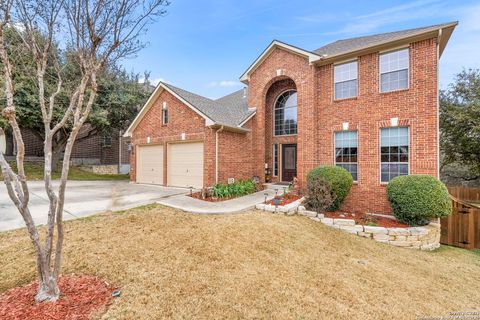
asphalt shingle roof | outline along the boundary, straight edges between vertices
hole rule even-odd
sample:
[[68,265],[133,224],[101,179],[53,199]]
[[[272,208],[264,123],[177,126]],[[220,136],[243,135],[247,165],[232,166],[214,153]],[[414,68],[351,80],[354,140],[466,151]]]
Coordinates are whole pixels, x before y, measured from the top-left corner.
[[386,42],[394,41],[402,38],[412,36],[416,34],[435,30],[442,27],[453,24],[451,23],[446,23],[423,27],[398,31],[359,37],[340,40],[330,43],[313,51],[314,54],[333,56],[338,54],[351,52],[365,47],[372,46]]
[[[239,90],[228,95],[215,100],[210,99],[179,88],[167,83],[161,82],[163,84],[198,110],[198,111],[217,123],[233,126],[238,126],[251,115],[256,111],[248,107],[248,97],[244,93],[244,89]],[[453,23],[445,23],[436,25],[385,33],[346,39],[335,41],[313,51],[314,54],[332,56],[344,53],[352,52],[363,48],[387,42],[393,41],[418,34],[435,30]]]
[[243,88],[240,90],[218,99],[214,100],[201,96],[166,83],[161,83],[167,87],[189,103],[200,112],[212,120],[217,123],[233,126],[238,126],[249,116],[256,111],[253,109],[249,109],[247,102],[248,98],[244,94]]

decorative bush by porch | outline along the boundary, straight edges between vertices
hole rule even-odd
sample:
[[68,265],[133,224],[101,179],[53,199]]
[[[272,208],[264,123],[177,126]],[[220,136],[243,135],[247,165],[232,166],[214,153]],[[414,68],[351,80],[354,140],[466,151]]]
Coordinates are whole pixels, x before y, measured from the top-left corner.
[[410,175],[397,177],[391,180],[387,187],[387,192],[389,201],[393,209],[395,217],[402,222],[414,226],[424,225],[428,224],[431,219],[448,216],[452,210],[451,202],[448,191],[444,184],[434,177],[427,175]]
[[334,211],[340,208],[341,205],[348,194],[351,188],[353,183],[353,179],[351,174],[345,169],[337,166],[326,165],[315,168],[310,171],[307,177],[307,183],[312,179],[317,176],[321,178],[330,184],[332,193],[334,194],[334,200],[332,205],[327,208],[327,211]]
[[320,213],[324,212],[332,205],[335,200],[335,195],[332,191],[331,184],[319,175],[313,175],[307,179],[307,195],[305,201],[305,207],[310,210]]

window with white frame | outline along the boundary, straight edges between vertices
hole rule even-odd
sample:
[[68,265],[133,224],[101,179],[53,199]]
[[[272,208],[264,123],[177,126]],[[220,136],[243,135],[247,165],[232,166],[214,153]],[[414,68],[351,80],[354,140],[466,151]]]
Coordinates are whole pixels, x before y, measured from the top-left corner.
[[388,182],[395,177],[409,174],[409,127],[394,127],[392,128],[382,128],[380,133],[381,147],[381,182]]
[[274,108],[274,136],[286,135],[290,135],[297,134],[297,92],[294,90],[290,90],[281,94],[277,99]]
[[347,98],[356,97],[358,93],[358,65],[357,61],[353,61],[347,63],[339,64],[334,66],[334,95],[335,99],[343,99]]
[[341,131],[335,133],[335,163],[336,165],[345,169],[351,173],[354,181],[358,181],[358,131]]
[[386,92],[404,89],[407,89],[409,85],[409,48],[404,49],[386,53],[380,55],[380,92]]
[[168,124],[169,118],[168,109],[166,104],[164,104],[162,111],[162,124],[164,125]]
[[278,144],[273,144],[273,176],[278,176],[279,171],[278,173],[279,168],[278,163]]

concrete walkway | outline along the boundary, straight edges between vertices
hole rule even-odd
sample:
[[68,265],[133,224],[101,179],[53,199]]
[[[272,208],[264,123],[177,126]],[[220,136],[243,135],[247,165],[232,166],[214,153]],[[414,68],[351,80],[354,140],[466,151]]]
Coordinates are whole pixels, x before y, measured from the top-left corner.
[[[111,211],[124,210],[143,205],[154,203],[160,200],[187,194],[190,190],[184,189],[158,186],[134,184],[124,181],[69,181],[67,185],[64,215],[65,220],[75,219],[111,210]],[[0,181],[0,232],[25,227],[25,223],[8,196],[5,185]],[[49,204],[48,198],[45,192],[43,181],[29,181],[30,197],[30,201],[29,205],[33,219],[37,225],[45,224],[46,222]],[[55,181],[53,185],[58,186],[58,181]]]
[[160,199],[157,203],[192,213],[201,214],[220,214],[235,213],[254,208],[256,204],[264,202],[266,192],[268,195],[266,200],[271,200],[275,195],[275,191],[271,189],[268,189],[238,198],[219,202],[210,202],[196,199],[186,195],[173,196],[168,198]]

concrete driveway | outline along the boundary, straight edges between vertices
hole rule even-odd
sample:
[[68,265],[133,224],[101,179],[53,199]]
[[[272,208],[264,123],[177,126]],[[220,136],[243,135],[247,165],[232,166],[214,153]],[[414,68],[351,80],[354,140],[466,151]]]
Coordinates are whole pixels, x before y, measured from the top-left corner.
[[[186,194],[190,191],[185,189],[148,185],[144,185],[132,184],[127,181],[68,181],[67,186],[64,219],[67,220],[83,217],[110,210],[123,210],[146,204],[154,203],[173,196],[178,195]],[[13,204],[8,196],[6,188],[2,180],[0,183],[0,231],[10,230],[25,227],[24,221]],[[40,225],[46,223],[48,211],[48,198],[45,192],[43,181],[34,181],[29,182],[30,192],[30,209],[35,222]],[[57,186],[59,183],[53,183]]]

